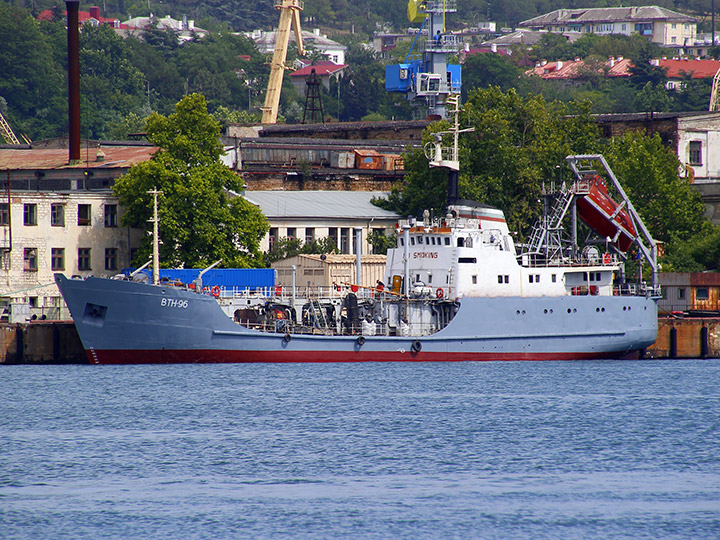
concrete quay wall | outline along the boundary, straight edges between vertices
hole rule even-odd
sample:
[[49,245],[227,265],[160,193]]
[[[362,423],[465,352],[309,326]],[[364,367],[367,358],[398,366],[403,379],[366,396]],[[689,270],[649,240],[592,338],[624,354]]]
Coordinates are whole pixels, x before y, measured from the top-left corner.
[[74,324],[70,321],[44,321],[20,324],[0,324],[0,364],[87,364],[88,360],[83,349]]
[[662,317],[659,320],[658,336],[656,342],[646,350],[644,358],[720,358],[720,317],[694,317],[686,318]]

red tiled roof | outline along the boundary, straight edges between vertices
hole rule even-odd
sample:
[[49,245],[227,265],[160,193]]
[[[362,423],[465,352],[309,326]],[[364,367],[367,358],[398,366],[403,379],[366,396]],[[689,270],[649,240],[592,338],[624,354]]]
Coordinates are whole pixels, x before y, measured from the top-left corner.
[[310,75],[313,69],[318,76],[326,76],[331,75],[343,69],[348,66],[338,64],[328,61],[324,61],[308,66],[304,67],[290,74],[291,77],[302,77]]
[[[669,79],[681,79],[690,74],[693,79],[697,79],[713,77],[720,68],[720,61],[716,60],[692,59],[658,59],[659,66],[666,69],[666,74]],[[535,75],[545,79],[569,79],[578,78],[581,68],[585,65],[582,60],[572,61],[550,62],[526,71],[526,75]],[[629,59],[614,60],[612,68],[609,61],[602,64],[598,72],[609,77],[629,77],[632,64]]]
[[0,169],[17,170],[56,169],[67,168],[71,169],[100,168],[128,168],[136,164],[148,161],[159,147],[147,146],[117,146],[100,148],[105,155],[104,161],[96,161],[97,148],[81,149],[81,164],[68,166],[68,149],[0,149]]
[[699,79],[703,78],[714,77],[720,67],[720,61],[707,59],[659,59],[659,66],[667,69],[666,74],[668,78],[683,78],[687,75],[692,74],[692,79]]
[[[545,79],[573,79],[579,77],[585,65],[584,60],[568,60],[570,61],[553,62],[549,62],[526,71],[526,75],[535,75]],[[598,69],[598,72],[609,77],[627,77],[631,75],[629,69],[632,64],[629,59],[622,59],[620,60],[614,60],[611,68],[609,60],[601,64]]]
[[[103,24],[108,24],[116,28],[130,29],[130,27],[121,23],[119,19],[115,18],[107,18],[102,16],[92,17],[89,11],[78,11],[78,19],[79,25],[86,23],[90,19],[94,18]],[[52,10],[42,10],[37,17],[38,20],[53,21],[54,17]],[[67,17],[67,11],[62,11],[63,15]]]

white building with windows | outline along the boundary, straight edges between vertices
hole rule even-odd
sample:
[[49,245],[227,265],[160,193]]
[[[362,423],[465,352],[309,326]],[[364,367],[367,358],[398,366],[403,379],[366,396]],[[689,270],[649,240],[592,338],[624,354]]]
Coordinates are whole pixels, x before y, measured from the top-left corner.
[[387,192],[353,191],[247,191],[244,195],[247,200],[259,207],[270,223],[270,230],[261,243],[260,250],[265,251],[270,250],[275,242],[283,238],[297,238],[307,243],[327,237],[334,241],[340,254],[355,254],[355,227],[362,227],[362,253],[372,254],[372,247],[368,242],[368,236],[376,231],[392,234],[399,217],[395,212],[382,209],[372,204],[371,199],[388,196]]
[[116,178],[125,173],[133,164],[148,160],[156,148],[151,146],[133,147],[105,147],[85,152],[86,161],[78,165],[68,165],[68,151],[63,149],[0,149],[0,299],[6,317],[11,306],[13,311],[40,318],[44,315],[49,318],[66,317],[68,313],[59,311],[64,304],[54,283],[54,273],[63,273],[68,276],[112,276],[130,264],[131,254],[142,238],[143,231],[119,226],[122,210],[110,187]]
[[[314,49],[333,63],[340,65],[345,64],[345,55],[347,50],[346,46],[331,39],[325,35],[320,33],[320,29],[315,29],[311,32],[302,29],[301,33],[304,47],[308,50]],[[261,30],[243,33],[255,42],[257,49],[264,54],[270,54],[274,52],[276,37],[276,32],[269,32]],[[290,42],[294,44],[295,40],[294,33],[290,33]]]
[[679,48],[692,47],[695,43],[697,35],[697,19],[693,17],[658,6],[640,6],[634,7],[583,8],[579,9],[561,9],[518,23],[522,28],[568,35],[589,33],[600,34],[621,34],[625,35],[638,34],[646,37],[651,41],[664,47]]

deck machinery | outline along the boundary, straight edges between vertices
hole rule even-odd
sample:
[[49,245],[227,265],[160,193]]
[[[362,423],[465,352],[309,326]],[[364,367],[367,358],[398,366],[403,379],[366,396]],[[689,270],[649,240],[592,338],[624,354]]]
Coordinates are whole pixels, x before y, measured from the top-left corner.
[[[447,55],[456,53],[459,48],[459,43],[455,35],[445,33],[445,23],[446,15],[457,11],[457,0],[410,0],[408,6],[408,17],[411,22],[421,22],[422,26],[404,63],[386,66],[386,91],[405,93],[408,100],[422,102],[426,105],[428,117],[447,118],[447,108],[446,104],[448,96],[459,93],[461,85],[461,65],[447,64]],[[423,53],[413,55],[413,51],[420,35],[427,35]]]

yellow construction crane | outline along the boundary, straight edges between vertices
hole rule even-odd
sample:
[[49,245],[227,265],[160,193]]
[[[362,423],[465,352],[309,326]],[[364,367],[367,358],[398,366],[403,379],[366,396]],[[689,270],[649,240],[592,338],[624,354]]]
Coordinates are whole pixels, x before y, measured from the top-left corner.
[[709,108],[710,112],[716,111],[720,111],[720,68],[716,73],[713,79]]
[[303,0],[275,0],[274,7],[280,11],[280,17],[278,29],[276,35],[275,46],[265,103],[263,107],[262,123],[269,124],[274,124],[277,120],[280,96],[289,42],[291,23],[293,27],[299,55],[304,57],[305,51],[303,46],[300,23],[300,13],[304,7]]
[[7,144],[12,144],[19,145],[20,143],[12,130],[2,114],[0,112],[0,133]]

